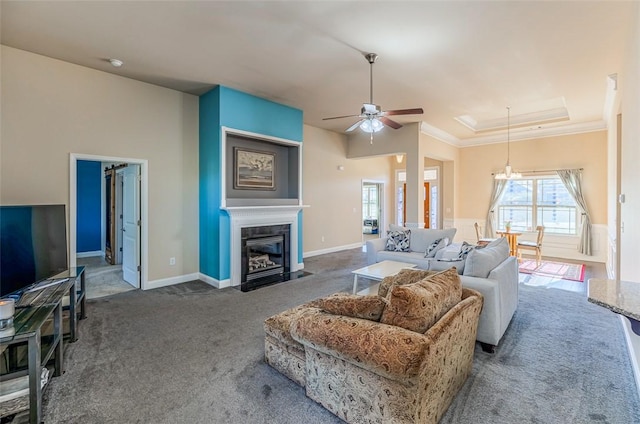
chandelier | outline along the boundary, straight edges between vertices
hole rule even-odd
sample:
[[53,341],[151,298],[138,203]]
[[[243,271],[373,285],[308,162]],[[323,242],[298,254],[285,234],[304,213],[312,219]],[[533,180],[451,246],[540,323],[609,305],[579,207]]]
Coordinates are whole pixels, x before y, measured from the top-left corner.
[[518,179],[522,178],[522,174],[517,172],[513,171],[510,163],[510,107],[507,107],[507,160],[504,170],[505,171],[495,174],[495,180],[505,180]]

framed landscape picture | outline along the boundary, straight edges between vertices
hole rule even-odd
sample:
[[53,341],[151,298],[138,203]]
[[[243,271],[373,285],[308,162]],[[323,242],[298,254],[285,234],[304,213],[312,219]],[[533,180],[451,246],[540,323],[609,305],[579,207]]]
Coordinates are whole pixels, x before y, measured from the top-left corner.
[[234,189],[267,190],[275,190],[275,153],[252,150],[241,147],[234,147]]

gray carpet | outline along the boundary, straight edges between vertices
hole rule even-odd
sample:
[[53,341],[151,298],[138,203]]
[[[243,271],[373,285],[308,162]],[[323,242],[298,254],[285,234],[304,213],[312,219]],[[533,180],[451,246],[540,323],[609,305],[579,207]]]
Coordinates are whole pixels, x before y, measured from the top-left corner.
[[[364,265],[364,254],[355,250],[305,259],[305,268],[314,275],[245,293],[232,289],[216,290],[199,281],[145,292],[135,291],[89,301],[87,320],[80,323],[80,341],[68,346],[66,353],[67,372],[52,381],[45,393],[44,418],[47,423],[333,423],[341,421],[304,395],[304,390],[263,363],[263,320],[271,315],[309,300],[338,291],[350,291],[353,284],[350,271]],[[442,423],[625,423],[640,422],[640,406],[620,324],[616,315],[587,302],[583,295],[552,289],[522,287],[520,307],[496,354],[490,355],[476,349],[473,373],[443,419]]]

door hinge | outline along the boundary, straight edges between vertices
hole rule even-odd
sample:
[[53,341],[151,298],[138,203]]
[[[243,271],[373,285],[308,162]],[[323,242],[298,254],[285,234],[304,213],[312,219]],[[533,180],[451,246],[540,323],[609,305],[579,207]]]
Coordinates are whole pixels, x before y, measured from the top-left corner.
[[137,270],[138,272],[141,271],[141,268],[139,264],[137,267]]
[[141,220],[138,220],[137,222],[137,226],[140,226],[141,224]]
[[121,253],[123,251],[122,247],[120,247],[119,250]]

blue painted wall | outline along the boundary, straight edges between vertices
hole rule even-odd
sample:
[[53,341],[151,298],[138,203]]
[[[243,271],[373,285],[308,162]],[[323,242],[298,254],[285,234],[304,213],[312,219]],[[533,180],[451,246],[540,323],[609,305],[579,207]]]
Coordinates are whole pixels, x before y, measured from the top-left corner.
[[103,179],[100,162],[80,160],[77,163],[77,226],[76,230],[77,238],[77,252],[88,252],[101,250],[101,187]]
[[[199,97],[199,161],[200,195],[200,272],[218,280],[230,279],[230,220],[228,214],[220,210],[221,202],[221,126],[302,142],[303,134],[303,115],[301,110],[267,100],[223,86],[219,86]],[[302,261],[302,219],[300,214],[299,219],[298,262]]]

